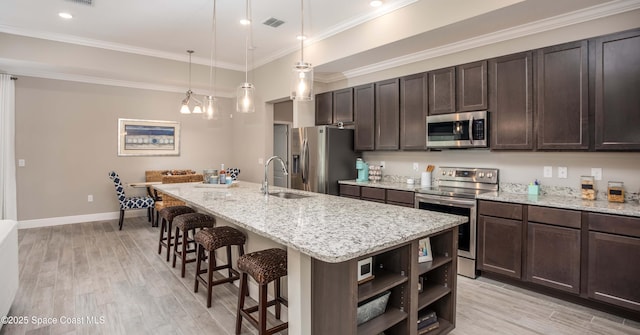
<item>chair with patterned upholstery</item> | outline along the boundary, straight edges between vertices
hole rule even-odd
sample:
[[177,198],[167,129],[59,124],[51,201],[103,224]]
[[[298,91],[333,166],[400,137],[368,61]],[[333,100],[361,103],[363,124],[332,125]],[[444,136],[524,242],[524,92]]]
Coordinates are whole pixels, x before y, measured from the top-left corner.
[[109,177],[114,183],[117,196],[120,206],[119,225],[119,229],[122,230],[125,210],[136,209],[146,209],[149,213],[150,221],[154,223],[153,217],[154,199],[148,196],[136,197],[126,197],[123,186],[119,177],[117,173],[113,171],[109,172]]

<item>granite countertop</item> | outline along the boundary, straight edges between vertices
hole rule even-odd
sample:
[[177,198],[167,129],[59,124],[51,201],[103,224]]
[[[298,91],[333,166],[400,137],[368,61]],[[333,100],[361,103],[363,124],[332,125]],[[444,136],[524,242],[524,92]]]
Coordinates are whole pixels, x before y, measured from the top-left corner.
[[410,184],[398,182],[381,181],[375,182],[367,181],[363,182],[359,182],[355,180],[341,180],[337,183],[341,184],[372,187],[389,189],[415,192],[416,189],[421,188],[420,184]]
[[541,195],[537,196],[533,195],[503,192],[493,193],[482,194],[477,196],[477,200],[489,200],[503,202],[515,203],[559,208],[611,214],[632,216],[636,217],[640,217],[640,203],[637,201],[630,201],[623,203],[608,202],[607,200],[585,200],[575,197],[556,195]]
[[432,234],[467,222],[465,217],[391,205],[382,204],[335,196],[281,188],[271,186],[270,191],[284,191],[298,194],[309,195],[309,197],[297,199],[285,199],[274,196],[264,196],[260,190],[260,184],[240,181],[236,186],[228,188],[206,188],[199,184],[189,183],[156,185],[155,188],[182,200],[193,206],[245,229],[325,262],[336,263],[353,259]]

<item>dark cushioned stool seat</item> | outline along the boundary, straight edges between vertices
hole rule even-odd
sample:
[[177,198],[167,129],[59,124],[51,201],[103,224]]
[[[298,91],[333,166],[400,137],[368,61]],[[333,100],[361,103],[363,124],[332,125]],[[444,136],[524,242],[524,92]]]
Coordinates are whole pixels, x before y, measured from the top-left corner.
[[[177,258],[180,257],[182,262],[181,271],[181,277],[185,278],[186,264],[191,262],[195,262],[197,258],[187,259],[187,253],[194,253],[198,250],[194,239],[196,234],[195,229],[213,228],[216,220],[215,217],[201,213],[187,213],[179,215],[174,218],[175,234],[173,258],[173,262],[172,266],[175,267]],[[189,244],[193,244],[193,248],[188,248]],[[191,231],[192,238],[189,238],[189,231]]]
[[[277,248],[273,248],[254,252],[241,256],[238,260],[238,268],[241,273],[241,278],[238,296],[238,301],[236,323],[236,334],[241,334],[242,318],[246,318],[253,326],[257,328],[259,335],[268,335],[276,333],[288,328],[288,322],[279,324],[271,328],[267,329],[267,308],[270,306],[275,306],[275,318],[279,320],[281,315],[281,305],[288,305],[287,300],[281,296],[281,289],[280,279],[287,275],[287,251]],[[245,297],[248,293],[248,275],[251,275],[257,282],[259,286],[258,306],[244,308]],[[269,302],[267,296],[267,284],[274,281],[274,299]],[[258,318],[253,317],[250,313],[258,312]]]
[[[162,248],[163,246],[167,248],[167,252],[166,261],[170,260],[171,249],[172,243],[172,225],[174,218],[180,215],[190,213],[195,213],[195,210],[187,206],[173,206],[171,207],[167,207],[162,209],[158,212],[158,216],[161,220],[160,236],[159,241],[158,254],[161,254]],[[165,230],[168,233],[165,237]]]
[[[206,228],[199,231],[195,234],[195,241],[198,247],[196,266],[196,276],[194,286],[194,292],[198,292],[198,286],[201,281],[207,288],[207,307],[211,307],[212,291],[213,286],[234,281],[240,278],[239,272],[232,268],[232,261],[231,246],[237,246],[239,257],[244,256],[244,245],[246,241],[246,236],[240,231],[231,227],[225,226]],[[226,247],[227,261],[227,265],[216,266],[215,250],[222,247]],[[223,269],[228,269],[228,277],[214,281],[213,278],[213,272]],[[208,258],[208,268],[204,270],[202,264]],[[206,279],[201,275],[208,274]]]

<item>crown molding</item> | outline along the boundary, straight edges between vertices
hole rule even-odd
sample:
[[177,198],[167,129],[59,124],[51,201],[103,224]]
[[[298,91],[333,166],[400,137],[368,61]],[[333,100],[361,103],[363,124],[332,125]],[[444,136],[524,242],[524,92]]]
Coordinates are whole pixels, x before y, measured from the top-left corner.
[[329,74],[325,76],[316,73],[316,80],[323,83],[328,83],[360,76],[434,58],[493,44],[548,31],[635,10],[640,8],[640,0],[619,0],[548,18],[510,28],[460,41],[399,57],[339,73]]

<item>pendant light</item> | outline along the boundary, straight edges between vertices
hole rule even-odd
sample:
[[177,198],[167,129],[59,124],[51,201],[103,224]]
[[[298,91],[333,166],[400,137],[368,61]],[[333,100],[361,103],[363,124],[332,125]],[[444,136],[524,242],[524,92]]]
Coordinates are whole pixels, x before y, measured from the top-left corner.
[[307,101],[313,100],[313,69],[310,63],[304,62],[304,42],[305,38],[304,31],[304,5],[303,7],[304,0],[301,0],[301,33],[299,38],[301,47],[301,57],[299,62],[294,64],[291,80],[291,93],[290,97],[292,100]]
[[[186,97],[182,101],[182,105],[179,113],[186,114],[192,114],[190,113],[198,114],[202,113],[202,103],[196,98],[191,89],[191,58],[194,51],[192,50],[186,50],[189,55],[189,88],[186,93]],[[193,101],[194,103],[193,111],[190,109],[189,104]]]
[[216,25],[216,0],[213,0],[212,28],[211,45],[210,62],[209,85],[209,91],[210,95],[204,97],[204,109],[203,118],[206,120],[217,120],[219,112],[218,107],[218,102],[215,96],[216,73],[213,71],[218,71],[215,62],[217,56],[216,41],[216,32],[217,34]]
[[[236,111],[242,113],[252,113],[255,111],[254,100],[254,85],[248,82],[248,61],[249,39],[249,34],[250,24],[246,27],[245,52],[245,82],[240,85],[237,90],[236,101]],[[250,1],[246,0],[246,19],[251,23],[250,8]]]

